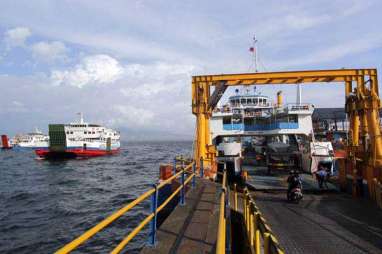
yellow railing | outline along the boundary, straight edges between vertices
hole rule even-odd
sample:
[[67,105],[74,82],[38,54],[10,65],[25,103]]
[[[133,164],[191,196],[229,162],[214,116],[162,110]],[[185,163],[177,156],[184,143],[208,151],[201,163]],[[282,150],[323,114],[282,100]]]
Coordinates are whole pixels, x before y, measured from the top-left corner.
[[255,203],[247,188],[245,188],[243,195],[243,212],[245,228],[247,233],[249,245],[251,250],[251,253],[260,254],[260,243],[260,234],[263,239],[263,254],[273,254],[275,253],[280,254],[284,254],[284,251],[280,248],[279,244],[270,227],[262,215]]
[[226,203],[227,197],[226,199],[227,193],[227,176],[226,171],[224,171],[223,176],[222,184],[222,188],[220,197],[219,214],[218,234],[217,235],[216,254],[222,254],[226,252]]
[[[156,228],[156,215],[181,191],[181,203],[184,203],[185,193],[185,187],[193,179],[193,187],[195,183],[195,163],[194,161],[166,180],[161,182],[151,189],[147,191],[134,200],[93,227],[88,230],[80,236],[56,251],[57,254],[61,254],[68,253],[75,249],[97,233],[139,204],[151,196],[154,197],[154,208],[150,214],[146,218],[141,221],[139,225],[132,230],[117,246],[111,253],[119,253],[143,228],[146,225],[151,221],[154,225],[154,235]],[[157,197],[159,189],[168,184],[178,177],[181,177],[181,184],[158,208],[157,203],[158,197]],[[185,173],[189,173],[187,179],[184,179]],[[155,241],[155,236],[153,240]]]

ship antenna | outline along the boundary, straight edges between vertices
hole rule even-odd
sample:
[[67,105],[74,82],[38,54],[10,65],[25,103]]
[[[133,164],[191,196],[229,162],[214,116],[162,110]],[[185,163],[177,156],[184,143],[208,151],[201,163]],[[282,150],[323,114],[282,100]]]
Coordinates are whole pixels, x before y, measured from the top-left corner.
[[253,45],[250,49],[251,53],[252,51],[254,62],[255,71],[256,73],[258,72],[258,68],[257,65],[258,67],[257,58],[258,58],[257,53],[257,44],[258,40],[257,40],[255,35],[254,34],[253,41]]

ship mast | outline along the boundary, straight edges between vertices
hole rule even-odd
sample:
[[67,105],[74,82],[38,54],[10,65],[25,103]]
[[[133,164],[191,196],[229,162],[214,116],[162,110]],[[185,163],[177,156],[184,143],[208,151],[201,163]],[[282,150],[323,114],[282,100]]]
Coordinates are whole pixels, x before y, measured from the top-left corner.
[[76,113],[80,116],[80,124],[83,124],[84,123],[83,114],[82,112],[78,112],[80,113]]

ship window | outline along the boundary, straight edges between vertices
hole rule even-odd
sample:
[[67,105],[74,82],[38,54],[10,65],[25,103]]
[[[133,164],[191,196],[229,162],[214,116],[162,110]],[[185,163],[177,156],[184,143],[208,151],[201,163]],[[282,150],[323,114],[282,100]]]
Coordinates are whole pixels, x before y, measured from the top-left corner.
[[73,134],[73,131],[71,131],[70,134]]
[[253,100],[254,105],[257,105],[258,104],[258,100],[259,99],[255,98]]
[[252,104],[253,103],[252,98],[248,98],[250,99],[247,99],[247,104]]
[[84,130],[84,134],[87,134],[86,130],[85,132]]
[[241,104],[246,104],[246,99],[241,99]]
[[223,124],[231,124],[231,117],[223,117]]

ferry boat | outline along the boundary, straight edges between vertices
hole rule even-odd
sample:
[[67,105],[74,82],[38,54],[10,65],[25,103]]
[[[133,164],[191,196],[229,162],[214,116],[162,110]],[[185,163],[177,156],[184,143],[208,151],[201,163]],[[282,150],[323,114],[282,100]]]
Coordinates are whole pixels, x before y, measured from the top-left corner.
[[120,148],[120,133],[112,129],[96,124],[92,124],[84,122],[82,114],[80,114],[80,121],[68,124],[49,124],[49,146],[45,149],[36,149],[35,151],[37,155],[43,158],[63,158],[86,157],[91,157],[115,154],[119,152]]
[[[281,90],[277,94],[277,102],[273,103],[269,97],[257,92],[255,87],[252,93],[247,87],[243,93],[236,89],[234,94],[228,98],[228,103],[216,107],[213,112],[210,121],[210,125],[212,142],[217,146],[218,156],[226,162],[230,161],[235,164],[234,168],[239,172],[240,166],[236,164],[242,161],[238,158],[245,158],[244,163],[265,166],[269,168],[297,168],[310,173],[314,173],[317,169],[318,163],[323,162],[331,165],[333,160],[332,156],[333,150],[330,142],[318,142],[314,139],[313,130],[312,117],[314,106],[308,103],[301,103],[301,98],[294,104],[283,105]],[[302,95],[299,87],[297,99]],[[232,147],[232,143],[237,143],[233,146]]]
[[35,149],[44,148],[48,148],[49,144],[49,136],[44,134],[36,128],[34,132],[25,134],[19,134],[14,137],[11,141],[12,142],[14,147],[27,148]]

